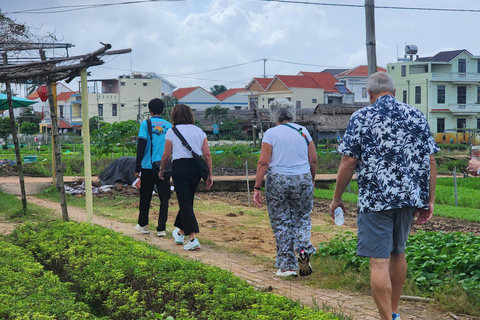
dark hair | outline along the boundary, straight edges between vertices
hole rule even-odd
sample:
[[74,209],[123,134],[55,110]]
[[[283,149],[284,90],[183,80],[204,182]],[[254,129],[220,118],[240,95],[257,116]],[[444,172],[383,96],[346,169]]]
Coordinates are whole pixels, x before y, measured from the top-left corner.
[[161,99],[157,98],[151,99],[148,105],[149,110],[151,110],[154,116],[155,115],[160,115],[163,113],[164,107],[164,103]]
[[194,124],[195,122],[192,110],[188,105],[184,104],[179,104],[175,106],[174,106],[171,113],[171,120],[174,126],[180,124]]

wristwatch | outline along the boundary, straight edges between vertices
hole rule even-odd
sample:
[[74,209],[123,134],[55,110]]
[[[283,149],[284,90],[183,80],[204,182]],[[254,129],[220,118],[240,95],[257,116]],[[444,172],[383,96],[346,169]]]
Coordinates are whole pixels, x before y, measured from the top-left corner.
[[259,187],[254,186],[254,190],[261,190],[261,188]]

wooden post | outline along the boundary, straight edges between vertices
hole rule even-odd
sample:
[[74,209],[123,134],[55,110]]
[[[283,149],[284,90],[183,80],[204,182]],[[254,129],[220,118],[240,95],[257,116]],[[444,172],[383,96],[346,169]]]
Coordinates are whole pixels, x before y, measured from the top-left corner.
[[456,165],[453,169],[454,186],[455,203],[455,206],[458,207],[458,201],[457,184],[456,169]]
[[[27,205],[25,185],[24,178],[23,170],[23,166],[21,160],[20,150],[18,140],[17,132],[15,124],[15,120],[13,106],[13,102],[10,81],[7,80],[5,83],[6,85],[7,102],[8,106],[10,122],[12,133],[12,137],[15,150],[16,161],[18,169],[21,193],[23,212],[25,215],[27,211]],[[8,65],[8,59],[7,54],[5,51],[3,54],[3,65]]]
[[376,46],[375,33],[375,7],[374,0],[365,0],[365,9],[366,31],[366,47],[367,53],[368,69],[369,75],[373,74],[373,73],[377,72]]
[[88,102],[87,72],[87,70],[83,69],[81,72],[81,94],[82,116],[82,127],[83,147],[84,153],[85,193],[86,206],[87,218],[87,222],[91,223],[93,218],[93,204],[92,193],[91,170],[91,163],[90,140],[89,115]]
[[[63,221],[69,221],[66,199],[64,183],[63,176],[63,170],[61,160],[61,148],[59,142],[58,124],[54,94],[51,81],[49,77],[47,77],[46,86],[47,84],[48,98],[50,108],[52,133],[52,148],[54,152],[55,170],[54,183],[59,193]],[[40,50],[40,54],[42,61],[46,60],[45,50]]]
[[[59,142],[60,141],[56,141],[54,136],[53,125],[52,126],[51,134],[52,142],[52,167],[53,181],[53,185],[56,186],[56,174],[55,155],[55,143]],[[57,102],[56,95],[57,97],[56,83],[51,83],[53,102],[54,108],[53,109],[55,114],[51,114],[51,120],[53,123],[52,119],[54,118],[57,119],[57,112],[56,114],[57,109],[57,105],[56,100]]]

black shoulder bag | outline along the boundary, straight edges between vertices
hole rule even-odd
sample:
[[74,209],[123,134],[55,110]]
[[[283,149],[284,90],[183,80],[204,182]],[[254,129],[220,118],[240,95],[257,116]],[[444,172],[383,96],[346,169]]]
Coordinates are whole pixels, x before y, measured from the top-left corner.
[[298,129],[293,126],[286,123],[283,123],[281,124],[289,127],[300,133],[300,135],[302,135],[305,139],[307,145],[308,147],[309,143],[307,139],[307,137],[305,133],[303,133],[301,128]]
[[204,157],[194,152],[190,145],[188,143],[183,136],[176,127],[172,127],[172,129],[177,136],[181,141],[184,146],[191,152],[195,161],[197,167],[200,173],[201,178],[205,181],[207,180],[209,173],[208,167]]
[[[151,157],[152,169],[154,176],[158,176],[160,170],[161,164],[161,160],[159,161],[153,161],[153,143],[152,128],[152,124],[151,119],[147,119],[147,125],[150,138],[150,149]],[[172,171],[172,165],[171,160],[169,160],[164,171],[168,172]]]

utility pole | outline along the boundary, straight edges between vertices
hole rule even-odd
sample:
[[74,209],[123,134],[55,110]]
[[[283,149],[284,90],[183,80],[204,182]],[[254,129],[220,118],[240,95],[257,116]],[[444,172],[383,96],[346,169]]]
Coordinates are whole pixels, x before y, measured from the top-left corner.
[[373,74],[373,73],[377,72],[376,46],[375,33],[375,7],[374,0],[365,0],[365,9],[366,31],[366,47],[367,53],[368,69],[369,75]]
[[140,123],[141,121],[141,100],[139,96],[138,101],[138,107],[137,122]]
[[266,78],[266,65],[267,59],[265,58],[263,59],[264,63],[264,67],[263,78]]
[[[87,222],[92,223],[93,217],[93,199],[92,194],[91,171],[91,163],[90,140],[89,113],[88,102],[87,72],[87,70],[83,69],[81,72],[81,91],[82,113],[82,135],[83,139],[84,153],[85,191]],[[98,121],[99,123],[99,116]]]

